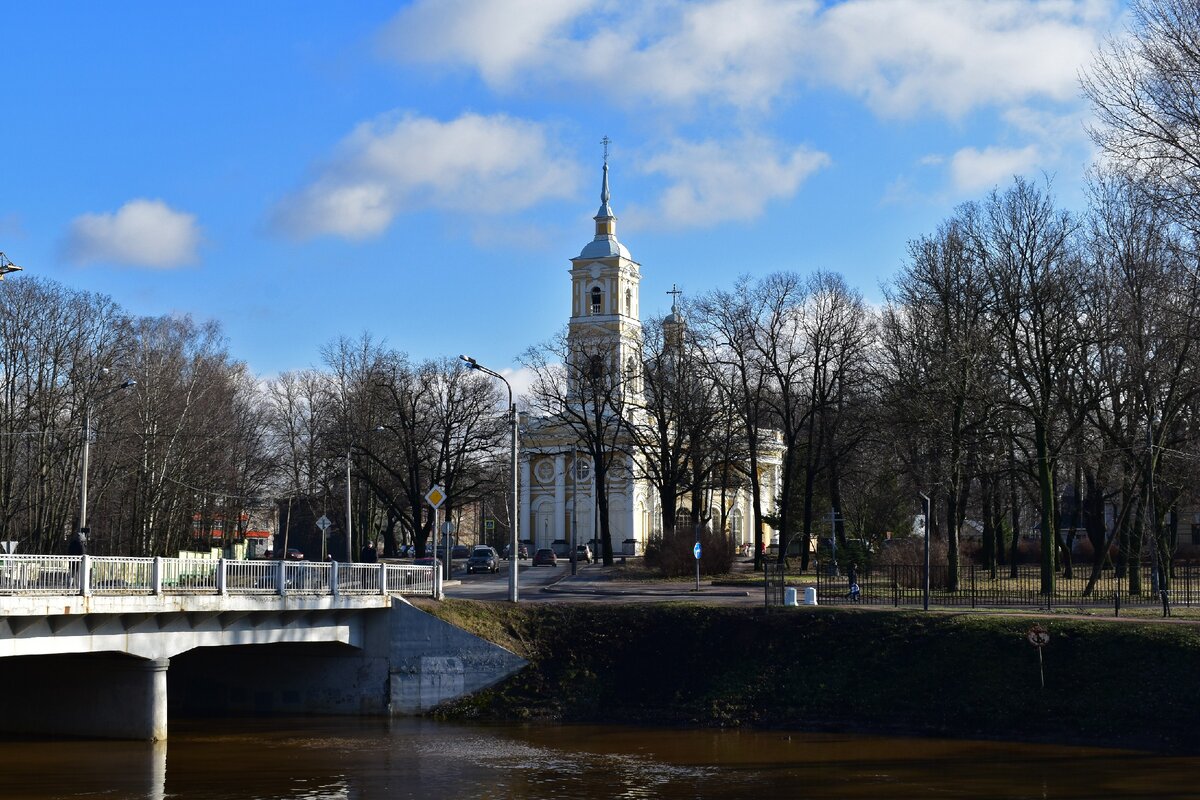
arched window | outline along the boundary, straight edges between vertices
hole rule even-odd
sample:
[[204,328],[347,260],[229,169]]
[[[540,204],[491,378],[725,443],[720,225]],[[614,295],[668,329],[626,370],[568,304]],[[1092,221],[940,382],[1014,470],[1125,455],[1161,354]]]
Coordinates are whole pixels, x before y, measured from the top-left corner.
[[602,290],[598,287],[593,287],[590,293],[591,305],[591,314],[596,315],[600,314],[602,310]]
[[596,354],[590,357],[589,362],[589,376],[591,380],[598,381],[604,376],[604,359],[602,355]]

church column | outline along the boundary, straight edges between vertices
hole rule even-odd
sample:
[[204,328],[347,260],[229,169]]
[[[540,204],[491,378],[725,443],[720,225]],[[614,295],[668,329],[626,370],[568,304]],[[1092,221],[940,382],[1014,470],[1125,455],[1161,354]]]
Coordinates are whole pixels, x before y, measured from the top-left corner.
[[[635,465],[634,458],[631,454],[627,459],[626,494],[628,501],[626,528],[628,538],[638,539],[637,524],[637,499],[635,489]],[[614,547],[620,547],[624,553],[624,541],[620,543],[614,543]]]
[[554,517],[553,535],[555,541],[566,539],[565,532],[565,453],[560,453],[555,456]]
[[[520,471],[520,499],[519,522],[519,538],[521,542],[530,538],[530,510],[531,501],[530,478],[530,457],[526,455],[521,460]],[[512,554],[514,558],[516,554]]]

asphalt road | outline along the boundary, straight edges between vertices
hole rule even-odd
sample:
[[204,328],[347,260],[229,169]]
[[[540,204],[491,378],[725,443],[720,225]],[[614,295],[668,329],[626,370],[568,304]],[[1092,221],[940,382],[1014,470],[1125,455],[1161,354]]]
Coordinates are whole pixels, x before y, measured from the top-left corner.
[[[648,583],[614,580],[598,565],[579,564],[577,576],[570,576],[570,562],[562,559],[556,567],[532,567],[530,560],[520,560],[519,565],[519,600],[523,602],[607,602],[611,603],[693,601],[741,605],[762,605],[762,593],[727,587],[714,587],[702,580],[698,593],[693,584],[684,582],[664,583]],[[445,586],[445,595],[452,598],[503,601],[508,599],[508,562],[503,560],[499,574],[466,574],[465,570],[455,568],[452,582]]]

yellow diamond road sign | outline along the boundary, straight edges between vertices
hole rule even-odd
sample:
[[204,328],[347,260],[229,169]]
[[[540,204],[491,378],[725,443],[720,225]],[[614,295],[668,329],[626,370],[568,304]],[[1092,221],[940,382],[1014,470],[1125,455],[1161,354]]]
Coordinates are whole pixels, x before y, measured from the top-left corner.
[[425,496],[426,501],[435,509],[440,507],[446,499],[446,496],[441,486],[436,484]]

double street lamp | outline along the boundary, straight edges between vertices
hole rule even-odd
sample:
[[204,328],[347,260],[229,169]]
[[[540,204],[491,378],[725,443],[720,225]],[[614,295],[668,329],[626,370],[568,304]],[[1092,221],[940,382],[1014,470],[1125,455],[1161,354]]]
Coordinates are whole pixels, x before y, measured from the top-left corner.
[[519,542],[518,527],[519,511],[518,476],[518,416],[511,385],[508,380],[498,373],[478,363],[475,359],[465,355],[460,355],[460,359],[473,369],[498,379],[504,383],[508,391],[511,432],[511,482],[512,502],[510,518],[509,571],[509,583],[508,600],[516,603],[519,599],[518,582],[518,564]]
[[136,386],[136,380],[128,379],[119,385],[91,398],[85,396],[83,402],[84,417],[81,460],[80,516],[78,532],[70,548],[73,551],[77,549],[82,552],[89,533],[88,522],[88,483],[91,425],[91,415],[92,403],[101,401],[120,391]]

